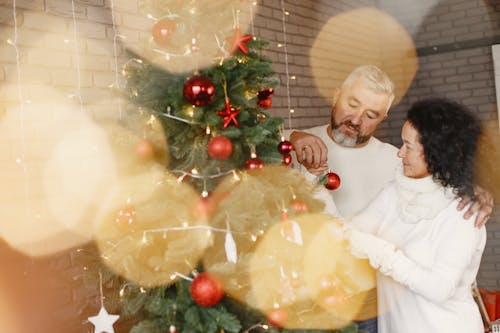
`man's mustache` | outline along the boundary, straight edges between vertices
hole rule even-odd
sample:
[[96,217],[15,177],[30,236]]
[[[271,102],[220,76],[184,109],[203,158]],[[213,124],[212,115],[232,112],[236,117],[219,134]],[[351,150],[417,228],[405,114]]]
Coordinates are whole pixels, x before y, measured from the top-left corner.
[[354,124],[350,121],[345,121],[341,123],[341,125],[343,124],[348,126],[352,128],[358,132],[360,131],[360,125],[356,125]]

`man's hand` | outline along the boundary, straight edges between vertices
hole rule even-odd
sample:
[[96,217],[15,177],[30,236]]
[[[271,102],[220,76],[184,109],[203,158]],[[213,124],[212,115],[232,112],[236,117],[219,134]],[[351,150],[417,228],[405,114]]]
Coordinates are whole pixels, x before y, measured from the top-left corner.
[[317,136],[308,133],[297,131],[293,131],[290,136],[290,141],[292,144],[296,153],[297,161],[306,167],[308,171],[316,175],[324,173],[328,168],[326,164],[328,151],[326,144]]
[[[492,195],[480,186],[474,186],[474,194],[475,198],[467,211],[465,212],[464,217],[465,219],[469,219],[474,213],[478,212],[474,224],[478,228],[483,226],[487,222],[491,216],[494,207],[494,203]],[[462,211],[471,201],[471,197],[463,197],[460,201],[457,207],[457,210]]]

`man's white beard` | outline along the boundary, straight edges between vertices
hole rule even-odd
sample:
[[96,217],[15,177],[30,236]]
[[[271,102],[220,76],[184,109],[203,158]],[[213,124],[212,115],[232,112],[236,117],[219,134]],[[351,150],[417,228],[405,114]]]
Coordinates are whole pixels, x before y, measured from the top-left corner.
[[342,146],[351,148],[356,146],[357,144],[357,137],[350,137],[346,135],[339,130],[339,128],[335,128],[337,129],[332,129],[332,134],[335,142],[340,145]]

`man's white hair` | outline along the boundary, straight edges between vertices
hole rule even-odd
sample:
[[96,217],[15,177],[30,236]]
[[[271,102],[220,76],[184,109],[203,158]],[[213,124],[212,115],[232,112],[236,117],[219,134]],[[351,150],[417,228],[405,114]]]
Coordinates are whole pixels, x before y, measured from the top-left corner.
[[387,94],[390,98],[387,110],[388,111],[395,97],[394,92],[394,84],[387,74],[380,69],[376,66],[372,65],[361,65],[363,66],[356,67],[347,77],[342,84],[342,88],[348,86],[352,85],[357,80],[361,79],[367,84],[368,88],[372,90],[377,93]]

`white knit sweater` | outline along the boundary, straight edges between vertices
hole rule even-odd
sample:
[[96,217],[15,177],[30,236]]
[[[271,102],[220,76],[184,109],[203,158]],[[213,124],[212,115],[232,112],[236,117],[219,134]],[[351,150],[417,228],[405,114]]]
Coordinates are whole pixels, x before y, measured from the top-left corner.
[[398,169],[396,179],[360,214],[355,217],[350,225],[357,229],[348,233],[353,254],[362,258],[368,258],[372,266],[378,270],[377,274],[379,314],[379,333],[444,333],[483,333],[481,317],[477,307],[472,297],[470,287],[475,279],[479,266],[486,239],[486,232],[484,226],[479,229],[475,228],[472,222],[464,219],[463,213],[456,210],[456,202],[450,192],[432,181],[431,177],[420,179],[411,179],[402,175],[401,169]]

